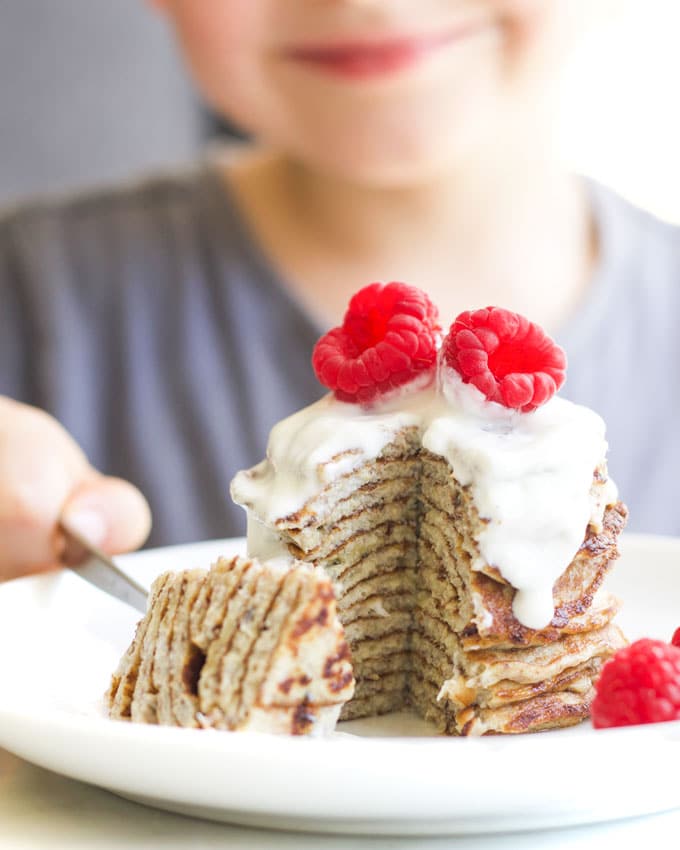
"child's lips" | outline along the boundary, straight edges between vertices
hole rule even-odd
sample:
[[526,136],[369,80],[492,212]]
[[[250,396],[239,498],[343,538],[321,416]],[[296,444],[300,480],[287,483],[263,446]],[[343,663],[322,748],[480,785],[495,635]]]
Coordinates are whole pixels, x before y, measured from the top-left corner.
[[465,37],[479,28],[476,26],[468,26],[433,35],[402,37],[387,40],[361,41],[331,44],[315,44],[289,48],[282,51],[285,58],[313,67],[333,75],[355,79],[365,79],[385,75],[405,69],[419,62],[441,48]]

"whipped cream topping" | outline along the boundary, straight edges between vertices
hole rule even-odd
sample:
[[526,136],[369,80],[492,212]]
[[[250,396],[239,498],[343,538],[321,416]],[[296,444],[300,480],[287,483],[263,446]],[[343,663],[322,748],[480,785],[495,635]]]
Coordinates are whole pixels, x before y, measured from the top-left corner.
[[456,478],[463,486],[470,486],[480,518],[487,520],[476,539],[482,560],[496,567],[517,591],[512,608],[516,617],[523,625],[537,629],[547,626],[553,615],[552,587],[578,551],[589,522],[600,527],[606,505],[615,501],[616,493],[610,481],[608,491],[592,493],[594,470],[603,462],[607,447],[604,421],[591,410],[556,397],[532,413],[526,415],[486,400],[477,389],[463,382],[455,371],[444,372],[443,394],[449,403],[446,413],[429,421],[423,435],[423,447],[447,459]]
[[286,553],[273,524],[295,513],[330,483],[376,457],[405,426],[418,426],[424,448],[447,459],[458,482],[469,488],[483,524],[476,538],[480,558],[473,568],[492,564],[515,589],[514,616],[526,627],[537,629],[547,626],[553,615],[552,586],[577,553],[589,523],[600,528],[605,508],[616,500],[616,491],[611,480],[593,486],[594,471],[604,462],[607,447],[604,421],[591,410],[556,397],[532,413],[520,413],[491,402],[450,368],[441,370],[439,387],[406,386],[399,394],[370,409],[337,401],[330,395],[277,424],[271,432],[266,459],[251,470],[238,473],[232,484],[232,498],[249,510],[249,554],[263,558]]
[[260,520],[269,523],[297,512],[310,499],[334,480],[349,473],[378,455],[404,427],[422,423],[417,403],[401,408],[395,398],[388,408],[381,407],[380,412],[335,400],[333,396],[328,395],[310,406],[277,423],[271,431],[265,460],[250,470],[236,474],[231,488],[234,501],[253,510]]

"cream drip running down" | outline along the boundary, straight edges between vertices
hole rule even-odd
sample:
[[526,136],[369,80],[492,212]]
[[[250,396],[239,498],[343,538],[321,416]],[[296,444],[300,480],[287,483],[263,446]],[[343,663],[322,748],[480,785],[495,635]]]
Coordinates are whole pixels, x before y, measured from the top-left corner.
[[618,605],[600,586],[617,555],[616,541],[627,516],[606,470],[605,423],[595,412],[554,395],[565,379],[566,356],[541,329],[522,317],[496,307],[460,314],[443,340],[435,309],[425,294],[403,284],[373,284],[353,296],[343,324],[319,340],[312,359],[318,377],[332,392],[277,424],[271,432],[264,461],[233,478],[231,496],[248,511],[248,553],[255,558],[298,558],[323,570],[332,579],[352,655],[357,688],[341,719],[364,716],[411,706],[451,735],[528,731],[576,723],[588,714],[592,685],[603,661],[626,641],[612,621]]
[[445,369],[440,387],[410,392],[406,385],[400,400],[372,406],[369,413],[357,405],[339,402],[331,394],[277,424],[272,430],[265,460],[251,470],[238,473],[232,484],[232,499],[248,508],[248,543],[250,556],[264,558],[287,553],[285,545],[271,529],[278,519],[295,513],[331,483],[376,457],[406,425],[418,427],[423,447],[447,460],[460,484],[470,488],[481,518],[487,522],[478,541],[481,557],[517,589],[513,610],[519,622],[532,629],[544,628],[553,617],[552,586],[572,560],[582,542],[587,524],[601,526],[606,505],[616,502],[616,489],[610,479],[593,488],[593,472],[605,459],[607,447],[604,420],[591,410],[556,397],[531,414],[522,414],[485,400],[481,393],[451,369]]

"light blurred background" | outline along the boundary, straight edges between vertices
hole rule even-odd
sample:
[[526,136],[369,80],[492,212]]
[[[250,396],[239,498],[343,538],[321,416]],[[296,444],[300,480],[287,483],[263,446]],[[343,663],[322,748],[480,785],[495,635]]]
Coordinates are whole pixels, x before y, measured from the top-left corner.
[[[37,192],[61,191],[138,175],[148,169],[169,167],[192,160],[209,138],[224,129],[196,101],[163,21],[143,0],[0,0],[0,205]],[[631,4],[629,11],[590,38],[575,57],[566,88],[563,132],[564,157],[575,170],[595,177],[660,216],[680,223],[680,110],[677,105],[680,74],[680,3],[675,0],[615,0],[615,5]]]
[[589,175],[614,188],[634,202],[669,220],[680,224],[680,2],[676,0],[610,0],[613,6],[626,7],[601,31],[593,33],[574,57],[566,88],[563,133],[564,157],[575,170]]

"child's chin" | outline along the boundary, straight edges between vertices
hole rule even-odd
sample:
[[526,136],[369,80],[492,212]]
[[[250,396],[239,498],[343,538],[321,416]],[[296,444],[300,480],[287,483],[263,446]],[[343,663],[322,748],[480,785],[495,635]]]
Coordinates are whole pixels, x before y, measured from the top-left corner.
[[462,152],[456,152],[449,148],[445,150],[428,148],[411,152],[407,155],[389,150],[372,152],[351,158],[344,155],[335,157],[329,156],[327,151],[317,159],[316,167],[325,172],[354,183],[387,188],[407,187],[411,185],[419,185],[441,177],[453,171],[459,156],[463,156]]
[[[388,121],[379,116],[370,117],[364,122],[356,122],[339,130],[335,124],[335,133],[326,132],[322,124],[312,147],[306,139],[304,160],[314,159],[317,167],[326,172],[360,183],[387,186],[404,186],[437,178],[454,171],[464,162],[469,163],[494,146],[490,141],[498,138],[497,117],[490,118],[481,108],[462,114],[453,115],[451,110],[436,115],[429,109],[422,109]],[[498,116],[502,110],[496,109],[492,115]]]

